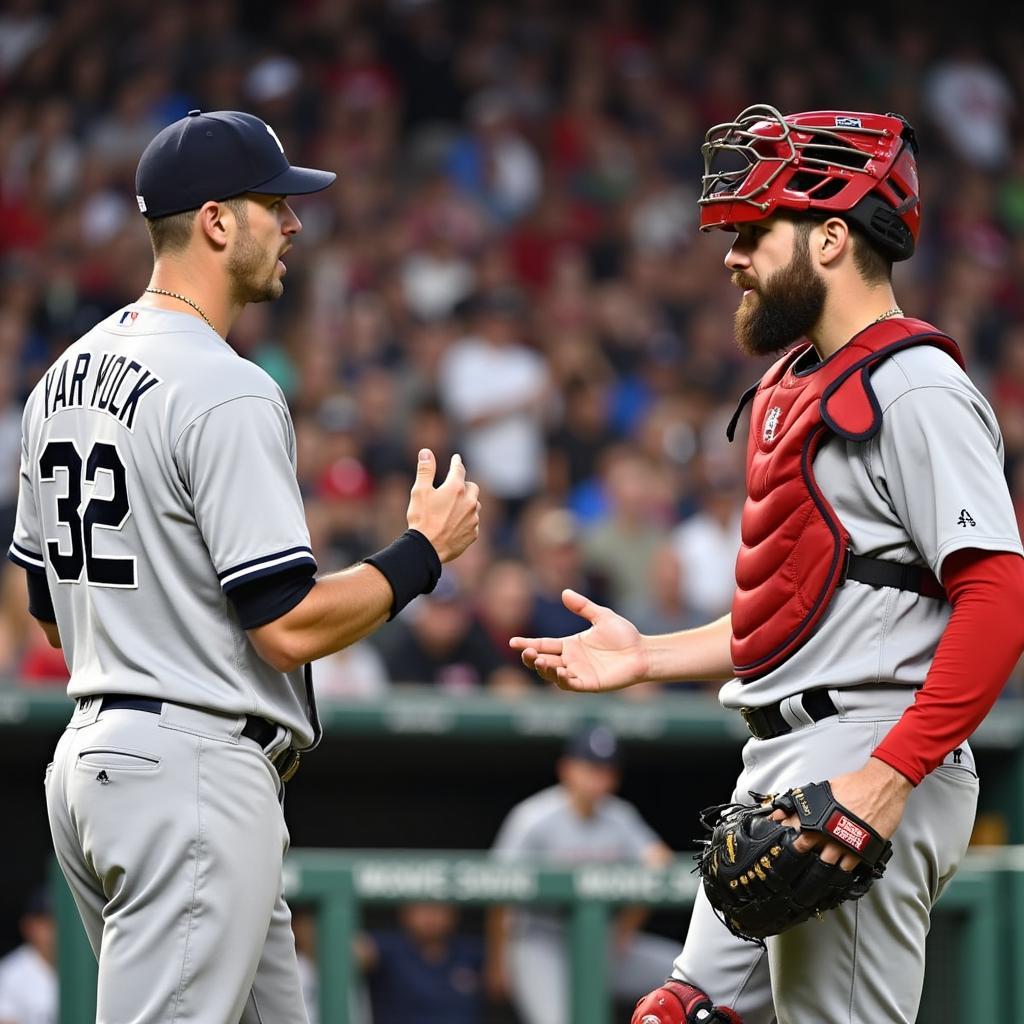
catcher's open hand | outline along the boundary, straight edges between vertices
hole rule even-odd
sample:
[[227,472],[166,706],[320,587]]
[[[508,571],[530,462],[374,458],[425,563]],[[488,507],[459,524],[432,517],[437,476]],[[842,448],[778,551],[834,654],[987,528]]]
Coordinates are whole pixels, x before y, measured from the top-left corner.
[[575,591],[567,589],[561,595],[567,609],[588,620],[592,626],[582,632],[563,638],[534,638],[512,637],[509,645],[520,652],[524,665],[537,672],[542,678],[564,690],[583,692],[600,692],[620,689],[644,680],[648,673],[647,657],[641,635],[631,622],[608,608],[597,604]]
[[[859,899],[883,873],[893,845],[868,824],[836,801],[828,781],[795,788],[755,805],[728,804],[706,809],[700,819],[710,835],[698,856],[699,869],[709,902],[729,929],[738,936],[758,942],[851,900]],[[853,871],[823,860],[816,849],[806,849],[804,841],[809,833],[821,833],[858,856]],[[798,827],[773,819],[776,810],[798,821]]]

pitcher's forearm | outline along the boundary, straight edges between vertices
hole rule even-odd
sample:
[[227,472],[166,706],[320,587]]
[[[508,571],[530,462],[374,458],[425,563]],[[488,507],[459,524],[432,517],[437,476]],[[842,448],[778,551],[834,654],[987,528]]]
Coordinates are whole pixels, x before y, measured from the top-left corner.
[[643,642],[647,652],[649,671],[646,681],[667,682],[682,680],[703,681],[728,680],[734,676],[730,650],[731,632],[731,616],[727,615],[704,626],[675,633],[643,637]]
[[370,634],[386,621],[392,604],[393,594],[388,582],[378,570],[367,564],[361,564],[319,579],[302,601],[279,619],[248,632],[259,654],[279,671],[287,671],[342,649]]

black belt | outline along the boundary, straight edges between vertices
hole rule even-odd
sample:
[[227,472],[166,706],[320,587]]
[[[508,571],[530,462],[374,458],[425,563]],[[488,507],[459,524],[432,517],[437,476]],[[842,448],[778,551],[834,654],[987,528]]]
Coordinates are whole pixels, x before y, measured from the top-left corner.
[[[119,709],[130,709],[160,715],[165,702],[157,699],[134,696],[108,695],[100,698],[101,702],[100,710]],[[276,736],[278,727],[268,720],[258,716],[248,715],[240,735],[255,741],[262,747],[266,747]],[[270,758],[283,782],[288,782],[299,768],[299,752],[292,747]]]
[[[741,707],[740,712],[751,734],[757,739],[769,739],[789,733],[793,728],[782,715],[780,702],[763,707]],[[839,712],[826,689],[817,689],[804,692],[799,699],[804,710],[815,723]]]

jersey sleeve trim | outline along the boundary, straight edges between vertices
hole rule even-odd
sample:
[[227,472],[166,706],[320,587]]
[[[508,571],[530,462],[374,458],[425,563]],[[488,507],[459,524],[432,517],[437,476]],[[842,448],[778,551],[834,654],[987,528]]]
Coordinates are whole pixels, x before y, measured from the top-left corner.
[[45,573],[46,569],[46,564],[42,555],[27,550],[12,541],[8,553],[9,560],[30,572]]
[[227,593],[242,583],[280,572],[282,568],[303,564],[309,565],[316,569],[316,562],[311,549],[307,546],[299,546],[268,554],[236,565],[220,572],[218,576],[222,589]]
[[1002,553],[1024,555],[1024,546],[1018,537],[980,537],[970,534],[966,534],[960,537],[952,538],[940,546],[936,554],[934,573],[940,580],[945,561],[949,556],[959,551],[970,549],[995,553]]

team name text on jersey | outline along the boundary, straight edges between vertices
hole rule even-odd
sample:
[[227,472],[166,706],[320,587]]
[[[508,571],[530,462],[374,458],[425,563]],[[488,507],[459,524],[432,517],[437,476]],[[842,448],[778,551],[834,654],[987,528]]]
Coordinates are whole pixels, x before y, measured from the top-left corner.
[[74,357],[73,366],[71,356],[56,364],[47,372],[44,383],[44,420],[58,412],[78,408],[90,408],[112,415],[132,432],[139,401],[147,393],[161,383],[161,379],[137,360],[118,354],[107,352],[95,354],[84,352]]

